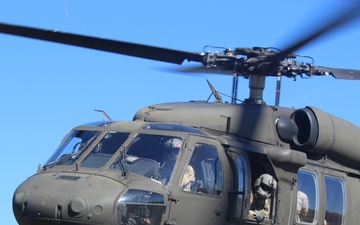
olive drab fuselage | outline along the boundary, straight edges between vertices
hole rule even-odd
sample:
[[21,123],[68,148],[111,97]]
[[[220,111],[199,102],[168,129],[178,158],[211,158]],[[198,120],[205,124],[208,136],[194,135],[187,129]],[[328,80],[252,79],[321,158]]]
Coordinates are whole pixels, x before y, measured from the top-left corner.
[[[313,107],[307,107],[299,110],[263,105],[190,102],[186,103],[172,103],[153,105],[139,110],[130,122],[99,122],[76,127],[66,136],[49,160],[40,168],[37,173],[22,183],[14,193],[13,204],[15,217],[20,225],[51,224],[107,224],[111,225],[140,224],[144,225],[239,224],[323,224],[355,224],[360,219],[360,215],[354,212],[359,204],[357,192],[360,188],[359,160],[360,132],[358,127]],[[253,199],[253,183],[261,174],[268,174],[275,178],[277,187],[268,200],[269,213],[266,219],[260,220],[249,217],[249,212]],[[169,142],[177,139],[181,148],[176,151],[169,149]]]

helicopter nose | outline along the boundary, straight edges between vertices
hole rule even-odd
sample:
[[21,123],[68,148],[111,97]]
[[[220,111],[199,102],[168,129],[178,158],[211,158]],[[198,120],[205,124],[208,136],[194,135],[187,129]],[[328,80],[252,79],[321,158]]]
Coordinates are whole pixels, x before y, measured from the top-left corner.
[[114,224],[113,215],[115,202],[124,190],[124,186],[120,183],[106,177],[92,175],[66,174],[52,174],[39,174],[30,178],[20,185],[15,192],[13,198],[13,208],[14,214],[19,225],[58,224],[78,223],[81,224]]

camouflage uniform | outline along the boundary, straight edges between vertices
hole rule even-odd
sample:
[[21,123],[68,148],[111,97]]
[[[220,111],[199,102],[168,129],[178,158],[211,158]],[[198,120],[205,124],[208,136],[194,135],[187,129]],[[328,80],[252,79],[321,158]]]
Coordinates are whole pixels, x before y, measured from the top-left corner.
[[297,194],[297,221],[305,221],[305,219],[307,215],[309,207],[309,203],[308,198],[306,194],[300,191],[298,191]]
[[249,218],[255,219],[257,214],[260,212],[262,212],[264,215],[264,219],[268,219],[269,218],[270,208],[270,201],[267,197],[266,199],[262,198],[255,198],[255,200],[251,202],[249,213]]

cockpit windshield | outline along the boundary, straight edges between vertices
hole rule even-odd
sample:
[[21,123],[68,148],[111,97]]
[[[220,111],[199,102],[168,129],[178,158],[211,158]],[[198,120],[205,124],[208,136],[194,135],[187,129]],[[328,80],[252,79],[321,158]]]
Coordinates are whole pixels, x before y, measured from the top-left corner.
[[44,171],[49,168],[60,166],[69,166],[76,165],[78,169],[86,169],[90,168],[117,171],[121,171],[122,174],[133,173],[156,180],[167,186],[170,179],[180,151],[183,145],[183,138],[176,136],[165,135],[159,134],[161,130],[166,129],[167,133],[176,132],[190,132],[177,129],[168,129],[175,127],[181,127],[181,125],[166,126],[161,124],[157,126],[156,125],[143,127],[145,133],[130,134],[134,132],[132,129],[123,129],[127,131],[117,131],[117,127],[112,131],[108,129],[102,131],[86,130],[73,130],[61,144],[43,167]]
[[46,168],[58,165],[73,165],[78,158],[80,157],[96,138],[101,132],[95,131],[84,131],[74,130],[68,137],[65,141],[63,141],[60,145],[55,151],[54,153],[46,163],[43,168]]
[[104,166],[127,139],[129,137],[129,133],[117,132],[108,132],[94,147],[91,151],[82,162],[81,166],[83,167],[100,168]]
[[182,146],[183,141],[180,137],[148,134],[138,134],[132,142],[129,148],[124,150],[123,154],[118,157],[110,167],[110,169],[120,170],[124,172],[132,172],[153,179],[158,180],[165,185],[169,182],[178,155]]

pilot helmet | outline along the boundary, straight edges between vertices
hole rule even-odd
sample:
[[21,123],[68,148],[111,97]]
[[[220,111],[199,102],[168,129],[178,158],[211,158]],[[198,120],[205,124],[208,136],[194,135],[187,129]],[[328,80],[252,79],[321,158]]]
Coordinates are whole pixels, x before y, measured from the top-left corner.
[[273,194],[277,187],[277,183],[275,179],[271,175],[267,174],[262,174],[254,183],[254,189],[256,197],[261,198],[268,198]]
[[165,148],[166,148],[168,153],[170,154],[170,153],[174,155],[177,155],[179,152],[182,146],[183,142],[180,138],[172,138],[168,140],[165,143]]

